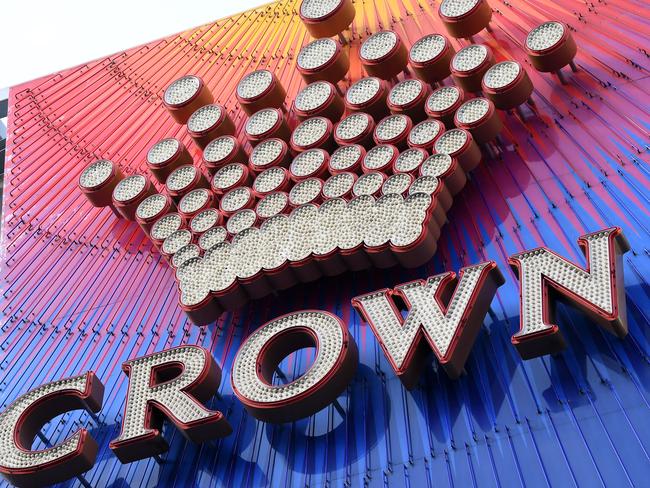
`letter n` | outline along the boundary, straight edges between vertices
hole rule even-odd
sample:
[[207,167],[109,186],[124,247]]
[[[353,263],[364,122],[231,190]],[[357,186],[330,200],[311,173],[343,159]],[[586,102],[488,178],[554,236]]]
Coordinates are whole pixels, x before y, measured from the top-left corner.
[[518,275],[520,283],[520,330],[510,339],[523,359],[528,359],[547,354],[559,352],[567,346],[555,319],[555,306],[557,301],[562,300],[577,306],[594,321],[613,334],[623,338],[627,333],[627,326],[623,274],[622,255],[631,249],[620,228],[611,228],[579,237],[578,242],[586,257],[586,270],[543,247],[513,255],[508,261]]

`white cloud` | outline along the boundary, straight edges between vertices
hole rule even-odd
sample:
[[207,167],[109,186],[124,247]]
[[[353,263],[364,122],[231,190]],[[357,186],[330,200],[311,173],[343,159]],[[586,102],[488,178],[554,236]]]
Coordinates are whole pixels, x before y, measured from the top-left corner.
[[108,2],[92,0],[33,0],[20,2],[11,0],[2,3],[2,31],[5,47],[2,51],[2,62],[0,72],[0,88],[15,85],[172,34],[228,16],[268,2],[264,0],[112,0]]

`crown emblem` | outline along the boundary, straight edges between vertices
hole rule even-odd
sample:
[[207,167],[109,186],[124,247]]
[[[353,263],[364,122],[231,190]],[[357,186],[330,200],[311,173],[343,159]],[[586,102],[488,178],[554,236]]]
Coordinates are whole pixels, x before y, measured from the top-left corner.
[[[227,103],[218,104],[206,81],[192,73],[174,80],[163,92],[162,103],[176,123],[182,124],[202,155],[200,162],[192,155],[196,149],[168,136],[152,145],[146,156],[149,173],[164,189],[159,192],[148,174],[126,175],[110,160],[97,160],[83,171],[78,184],[94,206],[110,206],[118,217],[137,221],[174,270],[179,290],[179,304],[194,323],[201,325],[214,321],[220,313],[271,293],[326,276],[373,267],[418,267],[432,258],[454,196],[464,188],[468,175],[485,159],[499,156],[502,122],[498,110],[516,111],[520,118],[536,113],[530,80],[522,64],[509,60],[497,63],[489,46],[471,43],[456,52],[447,37],[438,33],[427,34],[408,48],[396,31],[384,30],[366,36],[357,48],[340,34],[352,21],[355,11],[348,0],[302,3],[300,16],[315,40],[304,44],[294,62],[306,85],[296,92],[287,90],[274,70],[261,68],[243,75]],[[557,70],[571,62],[576,50],[547,51],[548,45],[573,43],[562,23],[554,22],[533,28],[526,43],[532,65],[541,70]],[[440,14],[452,37],[468,37],[489,26],[492,10],[479,0],[456,12],[455,3],[442,2]],[[363,66],[367,76],[351,76],[351,60]]]

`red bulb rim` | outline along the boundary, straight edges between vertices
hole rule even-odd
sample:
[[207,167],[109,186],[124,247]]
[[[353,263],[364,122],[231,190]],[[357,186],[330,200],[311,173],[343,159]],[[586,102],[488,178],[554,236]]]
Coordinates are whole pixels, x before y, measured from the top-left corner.
[[[467,136],[465,143],[457,150],[452,153],[444,153],[448,155],[453,159],[457,157],[466,151],[473,142],[473,138],[471,134],[468,130],[460,128],[450,129],[453,130],[461,130],[465,132]],[[434,146],[432,155],[437,153]],[[444,132],[449,132],[448,130]]]
[[[505,60],[511,62],[516,62],[520,69],[518,73],[514,80],[504,86],[497,88],[491,88],[486,86],[483,78],[481,81],[481,87],[484,94],[498,95],[511,89],[521,82],[527,74],[522,64],[517,61],[513,60]],[[501,63],[495,63],[495,65]]]
[[176,138],[171,137],[162,139],[157,142],[161,142],[165,140],[169,140],[173,139],[178,141],[178,147],[176,151],[166,160],[158,164],[154,164],[149,161],[147,152],[146,164],[148,168],[155,170],[163,169],[171,164],[178,158],[185,147],[181,140]]
[[[179,109],[188,105],[192,103],[200,94],[204,90],[205,85],[201,77],[192,74],[188,74],[176,79],[164,90],[162,100],[163,105],[168,109],[174,110],[175,109]],[[199,80],[199,86],[195,93],[187,100],[179,104],[168,104],[165,100],[164,94],[169,86],[173,83],[179,79],[184,78],[189,76],[193,76]]]
[[[222,159],[217,161],[210,161],[206,159],[203,154],[202,160],[206,167],[213,168],[219,168],[229,163],[234,162],[233,160],[241,148],[241,146],[238,141],[237,138],[231,135],[223,135],[212,141],[219,139],[224,139],[228,138],[234,141],[234,145],[232,151]],[[205,148],[202,153],[205,154]]]
[[325,84],[329,85],[330,93],[326,100],[320,105],[314,109],[305,111],[298,108],[295,101],[297,97],[297,95],[292,104],[295,114],[300,117],[309,118],[322,111],[329,107],[334,100],[337,94],[334,86],[331,82],[324,80],[320,80],[311,83],[306,86],[302,91],[306,90],[309,86],[316,84],[316,83],[321,84],[325,83]]
[[244,127],[244,131],[246,136],[249,140],[256,141],[260,141],[266,139],[271,134],[278,130],[285,122],[284,116],[281,110],[276,108],[270,108],[270,107],[259,110],[272,110],[278,113],[279,117],[273,126],[263,133],[257,135],[253,135],[247,132],[245,123]]
[[319,181],[321,185],[320,190],[314,199],[308,202],[300,203],[295,203],[291,201],[291,191],[288,192],[289,198],[289,202],[291,206],[296,207],[307,204],[317,204],[322,196],[322,191],[324,184],[324,182],[322,178],[315,176],[314,177],[310,177],[302,179],[293,186],[291,190],[297,186],[297,185],[302,184],[307,181],[312,180]]
[[567,41],[571,35],[569,27],[566,23],[558,20],[549,20],[539,24],[534,27],[531,31],[540,26],[549,22],[554,22],[558,23],[562,25],[564,29],[562,37],[553,45],[547,48],[540,50],[533,50],[528,47],[526,42],[524,40],[524,47],[525,51],[528,55],[535,56],[550,54],[554,51],[561,48]]
[[[185,194],[181,198],[179,202],[178,208],[178,212],[181,216],[187,220],[191,220],[195,215],[209,208],[211,208],[214,202],[214,195],[210,189],[202,188],[196,188]],[[208,193],[208,198],[206,202],[202,206],[199,210],[188,213],[180,210],[180,207],[182,202],[190,192],[195,190],[203,190]]]
[[117,165],[113,161],[109,160],[112,166],[110,176],[103,182],[98,185],[92,187],[88,187],[82,186],[80,182],[81,176],[91,165],[95,163],[100,160],[94,160],[93,162],[87,165],[81,173],[78,179],[78,186],[83,193],[93,193],[102,189],[107,186],[113,181],[117,174]]
[[373,105],[382,98],[382,97],[386,92],[386,86],[380,78],[372,76],[368,76],[361,79],[354,83],[355,84],[362,80],[367,78],[371,78],[379,81],[379,90],[373,95],[371,99],[367,101],[360,104],[356,104],[349,101],[347,97],[347,93],[351,90],[349,87],[344,98],[344,103],[347,108],[354,112],[363,112],[364,109]]
[[307,75],[317,74],[318,73],[325,70],[335,63],[339,60],[342,52],[342,48],[339,42],[333,39],[327,38],[322,38],[318,39],[315,39],[302,48],[309,46],[312,43],[320,41],[324,39],[329,39],[333,41],[335,45],[335,52],[326,62],[315,68],[305,68],[301,67],[298,63],[298,55],[296,58],[296,66],[299,73]]
[[[411,118],[406,115],[400,114],[392,114],[385,117],[378,123],[376,125],[373,131],[373,139],[377,145],[392,145],[406,139],[412,128],[413,124]],[[382,123],[382,122],[390,117],[394,117],[399,116],[405,118],[407,122],[406,127],[403,132],[396,136],[389,139],[379,139],[377,133],[377,129]]]
[[299,16],[302,22],[308,24],[317,24],[326,21],[330,18],[337,14],[343,7],[345,3],[345,0],[341,0],[339,3],[332,11],[325,15],[316,19],[304,17],[301,10],[302,2],[298,10]]
[[166,200],[165,205],[162,210],[152,217],[146,218],[139,217],[137,214],[137,208],[135,216],[136,220],[139,224],[152,224],[159,219],[170,212],[171,208],[172,208],[173,202],[171,198],[168,194],[162,193],[157,193],[164,196]]
[[289,150],[289,147],[285,141],[279,138],[271,138],[266,140],[280,141],[282,149],[279,155],[273,160],[269,163],[263,166],[259,166],[254,163],[252,158],[255,152],[255,150],[258,146],[252,150],[249,156],[248,163],[250,167],[254,172],[259,173],[274,166],[278,166],[280,161],[282,161],[286,156]]
[[[382,182],[378,190],[374,193],[369,196],[374,196],[378,194],[378,192],[380,192],[383,185],[387,178],[386,174],[380,171],[374,170],[372,170],[368,172],[361,175],[355,180],[355,184],[363,177],[369,174],[374,173],[378,174],[382,177]],[[368,196],[368,194],[362,194],[360,195],[355,193],[354,188],[354,184],[353,187],[351,191],[354,198],[362,196]]]
[[[344,145],[336,149],[329,158],[328,167],[330,174],[334,175],[340,173],[351,172],[361,167],[361,163],[365,157],[367,151],[363,146],[356,144],[347,144],[349,145]],[[356,146],[360,150],[360,154],[358,158],[352,166],[350,166],[346,169],[342,170],[331,167],[331,160],[338,150],[342,149],[349,146]]]
[[[169,212],[161,216],[154,222],[153,223],[151,227],[152,232],[157,222],[168,216],[173,215],[177,215],[181,221],[181,225],[178,230],[182,229],[185,222],[185,220],[181,214],[175,211],[173,212]],[[165,240],[159,240],[151,236],[152,241],[156,244],[160,245]]]
[[152,183],[147,176],[140,173],[134,173],[136,174],[126,176],[125,179],[132,176],[143,176],[145,179],[145,185],[143,189],[139,193],[133,197],[127,200],[117,201],[119,200],[114,199],[112,194],[112,200],[116,206],[124,207],[130,205],[135,202],[143,196],[147,194],[152,187]]
[[[446,36],[439,34],[434,33],[423,36],[415,42],[409,51],[408,58],[409,62],[413,67],[420,68],[425,68],[432,64],[436,63],[448,53],[451,48],[451,45],[448,38]],[[439,35],[443,37],[445,44],[443,48],[438,55],[426,61],[422,62],[418,62],[413,60],[411,54],[412,47],[420,40],[431,35]]]
[[[321,197],[325,200],[337,198],[350,198],[352,194],[352,189],[357,180],[358,176],[357,174],[351,171],[341,171],[331,175],[328,179],[324,181],[323,186],[321,190]],[[339,175],[344,174],[351,175],[353,180],[352,186],[342,195],[334,197],[326,195],[324,192],[325,185],[329,179]]]
[[[403,44],[402,40],[397,32],[390,30],[382,30],[372,34],[373,36],[382,33],[393,33],[396,37],[397,40],[394,46],[385,54],[378,58],[371,60],[365,59],[361,54],[361,47],[359,53],[359,58],[363,66],[364,65],[368,65],[373,66],[378,65],[384,62],[390,58],[397,53]],[[371,35],[366,41],[372,37]]]
[[[259,224],[260,219],[254,209],[249,207],[245,207],[238,210],[232,213],[229,217],[229,219],[233,217],[237,214],[246,211],[253,212],[255,219],[252,225],[246,229],[244,229],[240,232],[255,227]],[[238,234],[234,234],[228,230],[227,222],[225,222],[224,227],[226,230],[228,236],[233,237]],[[241,280],[245,282],[251,278],[245,278]],[[257,272],[253,277],[258,277],[259,275]]]
[[[320,151],[324,157],[323,161],[316,170],[306,175],[299,176],[295,175],[289,168],[289,173],[291,181],[297,182],[314,177],[319,177],[326,173],[328,169],[329,165],[329,154],[324,150],[320,148],[314,148],[309,151]],[[294,160],[300,156],[299,154]]]
[[379,168],[368,168],[366,165],[366,157],[371,153],[372,149],[367,152],[362,161],[361,165],[362,171],[364,174],[372,172],[385,172],[386,168],[390,168],[392,169],[396,160],[399,155],[399,150],[394,145],[386,143],[387,144],[378,144],[376,147],[384,146],[392,148],[393,154],[390,160],[384,165]]
[[234,184],[224,188],[215,188],[214,183],[215,177],[217,176],[218,172],[213,175],[210,183],[210,187],[215,194],[220,195],[224,195],[224,194],[238,186],[243,186],[243,184],[249,176],[249,169],[245,164],[241,163],[229,163],[240,166],[243,168],[242,174],[238,180]]
[[259,219],[267,219],[272,217],[261,216],[258,211],[259,207],[262,202],[262,200],[272,195],[277,194],[284,193],[286,196],[285,205],[283,209],[276,215],[285,213],[290,209],[289,199],[288,195],[286,191],[278,191],[276,190],[263,195],[262,195],[260,199],[255,206],[255,212]]
[[451,113],[455,113],[457,109],[464,101],[465,96],[464,92],[461,88],[454,85],[453,87],[458,91],[459,95],[458,99],[449,107],[441,111],[434,111],[429,108],[428,100],[438,91],[450,87],[442,87],[435,90],[430,94],[425,103],[425,112],[430,116],[435,118],[438,117],[443,117]]
[[399,157],[395,159],[394,163],[393,164],[393,172],[394,174],[403,173],[409,173],[409,174],[414,171],[419,171],[422,164],[429,156],[429,153],[424,148],[418,147],[408,147],[410,148],[406,150],[412,150],[410,149],[416,150],[422,154],[423,158],[418,167],[412,170],[408,171],[398,170],[396,166],[397,161]]
[[231,216],[240,210],[250,208],[256,197],[252,188],[246,187],[241,187],[242,188],[247,188],[249,196],[247,201],[245,205],[233,211],[223,209],[223,201],[226,195],[230,192],[235,190],[239,188],[239,187],[235,187],[224,193],[222,198],[220,199],[219,206],[219,211],[225,216]]
[[[219,212],[221,224],[216,224],[205,231],[198,234],[197,235],[196,239],[197,245],[198,246],[200,250],[204,251],[204,252],[208,250],[208,249],[203,248],[200,243],[201,237],[206,233],[212,229],[215,228],[219,227],[223,227],[223,215]],[[225,231],[225,226],[224,229]]]
[[488,110],[485,115],[478,120],[471,123],[463,123],[458,120],[458,110],[454,117],[454,125],[458,128],[467,130],[469,129],[473,129],[480,126],[492,117],[495,113],[496,109],[492,101],[487,98],[483,97],[477,97],[466,101],[465,103],[478,99],[486,100],[488,103]]
[[[200,257],[202,249],[198,245],[193,242],[189,242],[191,243],[187,244],[180,249],[175,254],[170,256],[169,264],[175,269],[177,269],[177,266],[173,264],[173,259],[175,255],[176,254],[181,250],[187,247],[193,247],[197,249]],[[193,241],[194,239],[194,232],[193,234]]]
[[[363,112],[359,112],[363,114],[368,122],[366,127],[362,133],[355,137],[351,139],[342,139],[337,136],[337,129],[340,124],[349,117],[349,116],[340,121],[334,126],[333,132],[335,141],[339,146],[348,145],[356,145],[357,142],[361,141],[367,137],[374,132],[375,125],[374,120],[371,116]],[[354,114],[349,114],[352,115],[360,114],[358,112]]]
[[[443,123],[436,119],[427,119],[413,126],[407,137],[407,143],[409,146],[409,148],[416,149],[420,149],[424,150],[427,146],[433,146],[435,142],[445,131],[445,127]],[[411,134],[414,129],[419,125],[432,122],[436,122],[439,129],[437,133],[434,138],[429,141],[425,143],[415,143],[411,141]]]
[[[328,119],[324,117],[320,116],[316,116],[306,120],[300,123],[292,133],[290,139],[290,143],[291,147],[294,151],[301,152],[307,151],[307,150],[320,147],[329,139],[332,137],[333,130],[333,126],[332,122]],[[326,122],[326,128],[325,132],[319,139],[312,143],[308,145],[303,146],[298,144],[294,142],[293,135],[298,128],[299,127],[307,122],[313,119],[319,119]]]
[[[283,174],[283,178],[279,185],[275,188],[269,191],[260,191],[255,189],[255,181],[253,181],[250,187],[251,191],[257,198],[261,198],[269,194],[276,192],[285,191],[291,181],[289,172],[285,167],[272,167],[266,169],[268,170],[275,168],[280,169]],[[263,171],[255,176],[257,177],[263,173]]]
[[[409,177],[410,179],[409,188],[415,179],[414,176],[410,173],[400,172],[402,173],[396,173],[387,178],[386,179],[382,185],[381,189],[380,190],[380,195],[382,196],[387,195],[384,191],[384,187],[389,178],[398,175],[405,175]],[[408,193],[408,188],[404,191]],[[401,193],[402,196],[405,193]]]
[[415,81],[419,82],[422,89],[415,99],[410,102],[406,104],[399,105],[395,104],[390,101],[390,91],[387,97],[387,106],[391,112],[394,110],[398,111],[402,111],[407,110],[420,104],[428,98],[428,94],[427,85],[422,81],[418,79],[414,78],[407,81]]
[[[176,253],[167,253],[163,251],[163,245],[165,240],[163,240],[159,250],[161,255],[162,255],[170,259]],[[180,228],[176,231],[174,233],[182,231],[186,232],[190,234],[190,243],[192,243],[194,237],[193,236],[192,232],[188,229],[184,227]],[[182,218],[182,213],[181,216]],[[170,263],[171,265],[171,260]]]
[[[195,166],[191,164],[185,164],[187,165],[182,165],[175,169],[167,178],[165,185],[166,190],[169,195],[174,196],[184,195],[184,194],[188,188],[193,188],[197,184],[200,179],[202,175],[201,171]],[[190,167],[194,168],[195,172],[194,176],[191,182],[186,186],[178,190],[171,190],[167,185],[167,181],[172,174],[180,169],[186,167]]]
[[[211,229],[211,228],[220,226],[223,222],[223,214],[216,208],[212,207],[208,207],[202,209],[195,214],[190,220],[188,224],[188,227],[191,232],[196,235],[201,235]],[[210,228],[200,232],[198,232],[192,229],[192,222],[197,215],[208,210],[214,210],[217,214],[217,219],[213,225]],[[199,245],[200,249],[203,249],[200,247]]]
[[219,108],[221,113],[218,119],[209,127],[201,131],[193,131],[188,128],[187,130],[191,137],[200,137],[208,134],[222,124],[228,116],[228,114],[224,106],[216,103],[212,103],[199,108],[194,112],[192,114],[188,120],[188,124],[193,115],[199,110],[200,110],[206,106],[215,106]]
[[454,56],[450,62],[450,71],[452,75],[462,78],[465,77],[469,77],[475,74],[485,68],[485,66],[490,64],[490,61],[494,60],[493,54],[491,50],[487,45],[483,44],[475,44],[482,46],[486,48],[486,55],[482,62],[477,66],[469,70],[462,70],[462,71],[455,69],[453,65],[453,61],[456,55],[462,51],[462,49],[458,51]]
[[450,23],[456,23],[461,22],[465,19],[473,14],[481,7],[485,0],[479,0],[469,11],[459,16],[449,17],[443,14],[441,10],[442,6],[442,1],[438,9],[439,16],[443,22]]
[[[456,171],[458,167],[458,160],[450,155],[446,155],[451,158],[451,164],[448,170],[438,177],[439,179],[443,181]],[[442,154],[440,153],[433,153],[424,160],[418,169],[418,177],[425,176],[429,176],[422,174],[422,168],[425,161],[431,157],[436,154]]]
[[253,97],[247,98],[241,97],[238,93],[237,86],[235,89],[235,94],[236,98],[239,103],[244,105],[253,103],[260,100],[266,96],[274,90],[278,83],[277,77],[275,75],[271,70],[267,69],[261,69],[259,70],[255,70],[245,75],[241,78],[239,82],[241,82],[245,77],[250,75],[258,71],[265,71],[270,73],[272,78],[268,86],[259,94]]

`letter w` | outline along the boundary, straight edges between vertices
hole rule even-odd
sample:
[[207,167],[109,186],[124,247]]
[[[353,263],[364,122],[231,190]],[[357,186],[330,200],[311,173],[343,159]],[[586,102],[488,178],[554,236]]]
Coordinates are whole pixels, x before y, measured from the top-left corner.
[[[459,281],[453,271],[399,285],[392,289],[385,289],[354,298],[352,304],[362,317],[368,322],[396,373],[406,388],[411,389],[415,386],[431,349],[451,379],[455,379],[462,373],[464,365],[498,287],[505,282],[494,261],[490,261],[461,269]],[[402,316],[401,310],[407,310],[406,318]]]

